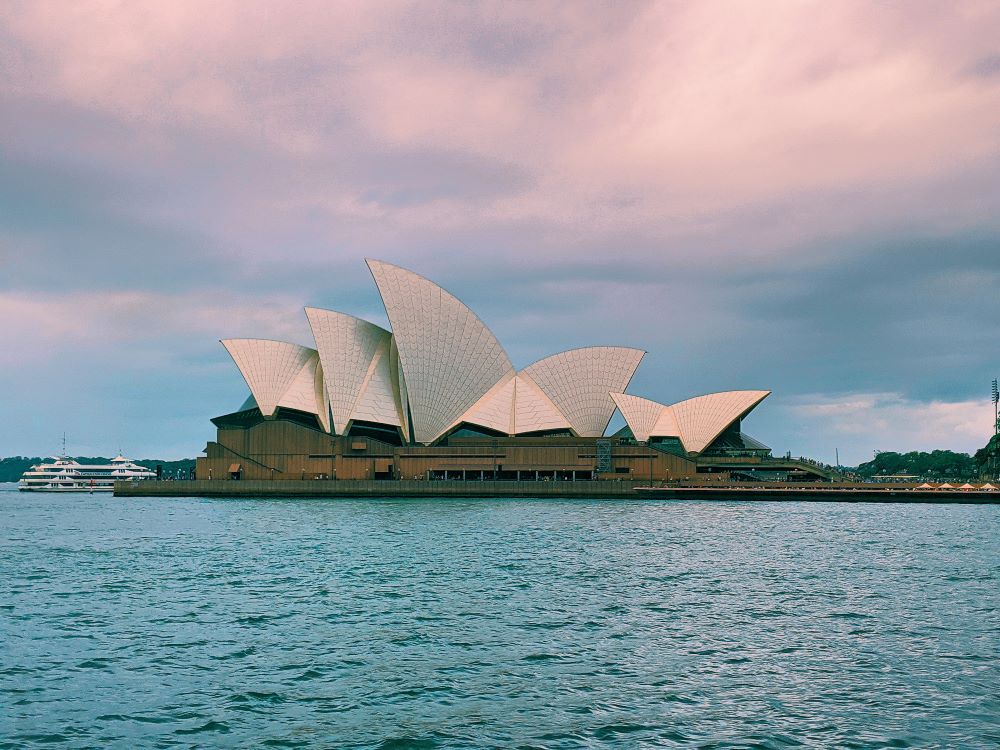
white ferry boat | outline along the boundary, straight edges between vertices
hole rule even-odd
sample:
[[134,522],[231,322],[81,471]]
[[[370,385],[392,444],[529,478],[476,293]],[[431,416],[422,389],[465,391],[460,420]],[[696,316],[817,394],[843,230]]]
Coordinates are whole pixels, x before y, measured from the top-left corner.
[[119,454],[109,464],[85,465],[65,456],[53,457],[51,462],[33,466],[21,476],[18,487],[20,491],[51,492],[112,492],[115,480],[140,480],[156,478],[156,473]]

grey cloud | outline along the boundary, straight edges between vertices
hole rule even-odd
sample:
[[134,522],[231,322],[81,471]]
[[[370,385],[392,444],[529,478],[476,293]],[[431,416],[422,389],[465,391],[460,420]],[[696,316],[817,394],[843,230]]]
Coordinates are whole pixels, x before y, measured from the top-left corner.
[[6,270],[0,283],[6,289],[76,289],[86,286],[115,289],[133,287],[167,289],[196,284],[204,275],[218,273],[218,265],[209,250],[209,243],[196,233],[174,226],[161,226],[133,218],[119,208],[130,186],[107,174],[83,168],[65,168],[5,157],[0,175],[0,249]]
[[983,78],[988,78],[993,76],[1000,75],[1000,54],[996,54],[981,58],[974,63],[970,69],[972,75]]
[[996,321],[1000,311],[1000,233],[991,231],[932,236],[898,236],[854,241],[864,246],[864,252],[840,252],[836,246],[828,247],[829,263],[810,272],[783,274],[772,269],[767,276],[749,280],[737,293],[744,314],[763,330],[770,330],[787,348],[786,375],[790,392],[862,390],[875,391],[902,391],[912,397],[964,398],[998,361],[993,348]]

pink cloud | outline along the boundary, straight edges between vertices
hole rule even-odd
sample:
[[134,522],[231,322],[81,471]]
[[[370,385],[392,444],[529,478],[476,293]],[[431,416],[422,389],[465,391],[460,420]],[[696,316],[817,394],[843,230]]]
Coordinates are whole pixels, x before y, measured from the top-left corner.
[[[612,24],[598,14],[526,6],[508,25],[544,33],[540,48],[505,66],[477,65],[463,46],[497,22],[487,14],[467,14],[451,6],[365,5],[364,12],[322,3],[298,5],[295,12],[277,12],[271,3],[74,3],[33,2],[10,5],[5,23],[29,62],[10,86],[151,120],[192,117],[209,126],[227,122],[250,132],[281,102],[294,109],[299,128],[307,129],[341,109],[394,142],[457,146],[529,161],[552,152],[566,166],[606,165],[599,172],[683,165],[689,177],[709,178],[705,164],[768,160],[787,153],[781,168],[798,174],[796,149],[829,139],[864,163],[887,145],[924,161],[926,141],[945,146],[947,134],[925,135],[925,126],[938,124],[983,137],[1000,92],[996,83],[960,79],[956,74],[981,57],[995,52],[1000,10],[971,2],[938,8],[840,3],[823,6],[790,4],[763,12],[756,3],[699,3],[625,7]],[[833,151],[826,166],[837,175],[844,155]],[[416,17],[425,25],[408,32],[404,25]],[[425,40],[426,26],[441,32]]]
[[[248,238],[277,223],[286,228],[311,222],[325,241],[397,240],[417,233],[460,232],[491,226],[546,225],[571,240],[635,231],[673,245],[724,231],[747,215],[792,205],[790,214],[754,235],[755,252],[781,253],[805,238],[842,231],[847,213],[852,227],[927,223],[946,226],[957,214],[970,221],[995,222],[987,201],[953,189],[945,206],[938,193],[957,178],[1000,157],[1000,76],[971,76],[977,62],[998,52],[1000,8],[973,1],[944,6],[845,2],[821,5],[708,2],[606,6],[581,4],[298,4],[292,10],[261,2],[179,2],[10,4],[3,22],[14,44],[0,92],[73,104],[138,126],[145,135],[128,157],[170,169],[188,133],[211,134],[236,148],[267,153],[272,171],[229,179],[208,203],[185,207],[187,218],[232,241],[245,226]],[[456,153],[524,175],[514,186],[486,193],[462,189],[398,203],[380,194],[377,176],[348,166],[357,157],[396,153],[426,153],[427,180],[434,179],[434,154]],[[710,255],[734,252],[729,239]]]

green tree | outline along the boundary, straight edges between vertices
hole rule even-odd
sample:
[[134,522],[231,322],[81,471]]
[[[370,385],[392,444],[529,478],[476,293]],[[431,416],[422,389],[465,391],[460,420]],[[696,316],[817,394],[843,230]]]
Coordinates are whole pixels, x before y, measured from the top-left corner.
[[995,434],[986,445],[975,453],[974,458],[978,469],[981,475],[988,475],[995,478],[1000,472],[1000,435]]
[[890,451],[884,451],[877,454],[872,461],[861,464],[857,469],[857,473],[868,478],[878,475],[909,474],[932,479],[969,479],[977,476],[977,461],[968,454],[944,450],[936,450],[931,452],[911,452],[903,454]]

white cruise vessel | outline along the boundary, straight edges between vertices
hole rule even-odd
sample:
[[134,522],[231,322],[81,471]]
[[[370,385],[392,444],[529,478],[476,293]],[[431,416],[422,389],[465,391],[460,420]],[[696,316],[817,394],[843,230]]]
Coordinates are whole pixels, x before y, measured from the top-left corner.
[[146,468],[119,454],[107,464],[91,465],[81,464],[75,460],[64,456],[53,457],[51,462],[33,466],[23,474],[19,482],[19,490],[41,492],[112,492],[115,480],[138,480],[156,478],[156,473]]

